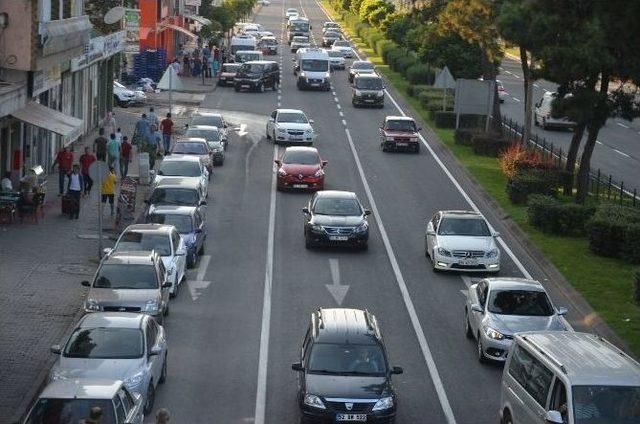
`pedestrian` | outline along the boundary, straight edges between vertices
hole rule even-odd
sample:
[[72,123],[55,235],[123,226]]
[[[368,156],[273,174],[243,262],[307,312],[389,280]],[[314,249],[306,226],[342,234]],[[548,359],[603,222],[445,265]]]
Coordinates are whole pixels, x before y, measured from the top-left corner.
[[171,118],[171,114],[167,112],[166,118],[162,120],[161,125],[161,129],[165,155],[170,151],[171,139],[172,129],[174,124]]
[[100,128],[98,133],[99,135],[94,141],[94,146],[93,146],[96,156],[97,160],[102,161],[106,161],[107,149],[107,145],[108,141],[104,135],[104,128]]
[[168,410],[164,408],[160,408],[162,409],[159,409],[156,415],[156,424],[169,424],[170,422],[170,415]]
[[103,125],[107,132],[107,134],[116,133],[117,128],[116,123],[115,116],[112,111],[108,111],[105,120],[104,125]]
[[119,168],[120,149],[120,145],[118,142],[114,133],[110,134],[110,140],[107,145],[108,161],[109,167]]
[[147,119],[147,115],[143,113],[140,119],[136,123],[134,131],[133,140],[132,139],[134,145],[142,145],[146,144],[149,137],[150,129],[149,122]]
[[58,153],[52,167],[58,165],[59,177],[59,196],[62,196],[64,190],[65,184],[65,177],[68,177],[72,170],[74,156],[72,152],[70,152],[68,147],[64,146],[62,150],[58,152]]
[[70,215],[70,219],[79,219],[80,201],[84,184],[83,177],[77,164],[74,164],[71,174],[69,175],[69,179],[67,187],[67,194],[72,197],[73,201],[71,214]]
[[147,149],[149,156],[149,162],[150,170],[153,170],[155,165],[156,157],[158,153],[158,149],[162,147],[162,134],[158,130],[157,126],[153,125],[152,124],[149,138],[147,142]]
[[183,58],[183,70],[182,74],[185,76],[189,76],[191,73],[190,59],[188,54],[186,54]]
[[103,415],[103,413],[101,407],[96,406],[90,408],[89,418],[84,419],[79,423],[82,424],[100,424],[101,419]]
[[171,65],[176,73],[177,75],[181,75],[181,66],[179,61],[178,58],[175,58]]
[[6,171],[1,181],[0,187],[0,191],[5,192],[11,192],[13,191],[13,187],[11,179],[11,173],[10,171]]
[[192,73],[194,77],[196,77],[200,75],[202,63],[200,56],[194,54],[193,63],[193,68]]
[[122,134],[121,129],[122,128],[118,127],[115,134],[116,138],[116,141],[120,144],[122,143],[122,139],[123,135]]
[[147,118],[150,125],[154,125],[158,126],[159,122],[159,120],[154,110],[154,107],[150,107],[149,109],[149,113]]
[[120,170],[121,179],[122,178],[126,177],[128,173],[128,168],[131,158],[132,146],[127,136],[124,136],[121,147]]
[[102,184],[101,191],[101,201],[103,204],[110,203],[110,213],[112,217],[114,214],[114,208],[115,190],[117,182],[117,177],[116,177],[114,168],[110,166],[109,168],[109,172],[106,177]]
[[89,169],[91,165],[96,161],[96,157],[91,153],[91,148],[87,146],[84,154],[80,156],[79,160],[81,168],[81,172],[83,179],[84,184],[83,189],[85,195],[89,195],[93,185],[93,181],[89,174]]

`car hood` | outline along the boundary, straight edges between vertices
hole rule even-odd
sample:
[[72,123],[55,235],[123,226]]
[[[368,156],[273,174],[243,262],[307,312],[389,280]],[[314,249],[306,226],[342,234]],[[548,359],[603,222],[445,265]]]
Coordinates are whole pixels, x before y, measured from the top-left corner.
[[192,156],[196,156],[202,160],[205,161],[209,159],[209,154],[206,153],[204,154],[187,153],[171,152],[171,155],[179,156],[184,155]]
[[495,242],[493,237],[450,236],[437,235],[437,246],[449,250],[481,250],[486,251],[495,248]]
[[335,227],[344,226],[351,227],[356,226],[361,224],[364,220],[362,216],[342,216],[320,215],[314,215],[312,220],[312,224],[316,225],[327,226],[337,226]]
[[293,123],[288,122],[284,123],[277,123],[277,127],[282,128],[294,130],[307,130],[312,128],[310,124],[308,123]]
[[522,332],[531,331],[542,331],[549,330],[564,331],[566,329],[560,320],[558,315],[554,314],[549,316],[529,316],[509,315],[495,314],[488,312],[484,322],[494,329],[504,334],[509,335]]
[[346,376],[306,374],[306,393],[313,394],[326,398],[370,399],[377,399],[383,396],[384,392],[388,392],[388,385],[385,377]]
[[317,170],[322,167],[318,164],[313,165],[293,164],[283,164],[281,168],[282,169],[289,174],[293,174],[314,175]]
[[150,300],[155,300],[159,298],[159,289],[119,289],[97,288],[91,288],[87,298],[92,299],[99,303],[108,304],[112,304],[121,306],[134,305],[138,306]]
[[67,358],[62,355],[53,367],[52,372],[61,376],[59,377],[72,379],[81,378],[106,378],[118,380],[123,380],[141,370],[143,365],[143,358],[127,359]]

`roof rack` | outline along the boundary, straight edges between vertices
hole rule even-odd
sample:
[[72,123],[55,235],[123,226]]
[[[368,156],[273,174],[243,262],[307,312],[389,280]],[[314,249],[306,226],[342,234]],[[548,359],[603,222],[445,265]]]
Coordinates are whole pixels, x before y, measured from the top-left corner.
[[593,334],[597,339],[606,344],[614,350],[621,356],[630,361],[635,365],[639,367],[640,367],[640,363],[639,363],[633,358],[627,354],[622,350],[608,340],[601,336],[597,334]]
[[546,357],[555,365],[566,375],[567,373],[566,367],[558,360],[554,357],[550,355],[546,352],[534,342],[531,340],[525,335],[523,335],[522,338],[523,339],[535,348],[538,352]]

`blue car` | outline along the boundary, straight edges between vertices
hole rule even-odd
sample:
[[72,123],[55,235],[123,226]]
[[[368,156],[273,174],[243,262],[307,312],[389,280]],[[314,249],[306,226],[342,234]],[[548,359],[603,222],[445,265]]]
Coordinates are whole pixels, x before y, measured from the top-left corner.
[[195,206],[151,205],[147,214],[146,223],[157,223],[175,226],[183,239],[187,248],[187,266],[192,269],[196,264],[198,255],[202,255],[204,252],[207,233],[207,226],[203,211],[198,207]]

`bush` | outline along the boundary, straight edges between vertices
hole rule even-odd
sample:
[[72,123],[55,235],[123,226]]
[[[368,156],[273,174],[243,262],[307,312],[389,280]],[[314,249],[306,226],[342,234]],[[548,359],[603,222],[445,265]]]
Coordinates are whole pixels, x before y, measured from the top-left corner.
[[622,252],[622,258],[630,262],[635,263],[640,263],[640,223],[634,223],[626,227],[624,231],[624,238],[625,244],[624,248]]
[[626,254],[628,242],[635,246],[629,249],[638,253],[637,245],[639,240],[630,240],[626,237],[633,235],[640,221],[640,210],[631,207],[627,207],[616,205],[606,204],[598,207],[593,217],[588,223],[587,228],[589,235],[589,247],[592,252],[601,256],[618,257],[622,257],[623,253],[627,256],[632,257],[633,253]]
[[377,31],[371,31],[367,38],[366,37],[366,41],[371,48],[375,50],[376,43],[384,38],[382,37],[384,36],[380,35]]
[[384,62],[389,66],[392,70],[397,71],[398,67],[398,62],[402,57],[406,56],[405,52],[400,48],[391,49],[387,50],[385,55],[383,55]]
[[435,78],[432,70],[428,66],[423,64],[417,63],[407,68],[406,72],[406,76],[408,80],[411,84],[432,84]]
[[548,172],[539,170],[529,170],[515,175],[514,178],[508,181],[506,189],[510,201],[515,204],[524,204],[527,202],[529,195],[538,194],[542,194],[551,196],[555,196],[557,183],[553,175]]
[[417,59],[409,55],[407,55],[400,57],[396,62],[396,68],[395,70],[400,73],[404,76],[406,77],[406,75],[407,69],[417,63]]
[[[477,133],[472,137],[471,142],[473,152],[478,155],[493,157],[499,157],[504,151],[508,149],[510,145],[510,141],[499,134],[491,133]],[[461,124],[459,127],[463,127]]]
[[393,49],[397,49],[397,45],[391,41],[384,38],[382,38],[375,43],[375,45],[374,49],[378,55],[382,57],[386,64],[386,54]]
[[454,136],[454,140],[455,144],[471,146],[472,144],[472,140],[473,136],[477,134],[477,130],[469,128],[459,128],[455,130]]
[[500,162],[503,173],[509,178],[511,178],[519,172],[529,169],[553,169],[556,167],[553,159],[543,157],[539,150],[528,149],[519,143],[514,143],[500,156]]
[[456,115],[454,112],[444,111],[435,111],[433,114],[433,119],[436,127],[441,128],[455,128],[456,120]]
[[529,222],[534,226],[547,233],[561,235],[581,235],[585,233],[586,229],[586,224],[595,212],[595,207],[588,205],[582,205],[574,203],[563,203],[550,196],[534,194],[529,196],[527,213]]
[[[439,88],[434,88],[433,86],[425,84],[416,84],[418,85],[413,85],[409,87],[409,94],[414,97],[419,97],[423,93],[428,93],[424,96],[429,95],[433,97],[441,99],[443,96],[443,90]],[[454,96],[447,96],[452,98]]]

